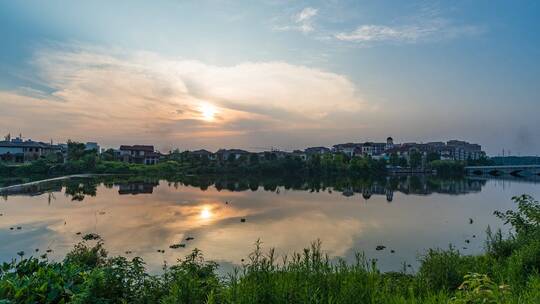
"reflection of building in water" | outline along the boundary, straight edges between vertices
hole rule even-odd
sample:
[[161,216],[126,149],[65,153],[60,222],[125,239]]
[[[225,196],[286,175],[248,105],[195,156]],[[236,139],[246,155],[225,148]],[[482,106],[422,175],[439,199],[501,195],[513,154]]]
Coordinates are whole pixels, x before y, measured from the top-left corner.
[[368,200],[371,196],[372,194],[371,189],[367,188],[364,188],[362,192],[362,197],[366,200]]
[[158,186],[159,182],[136,182],[138,183],[119,184],[119,191],[118,191],[120,195],[130,194],[134,195],[139,194],[149,194],[153,193],[153,188],[157,186]]
[[18,195],[31,196],[36,196],[51,192],[60,192],[62,189],[62,184],[59,180],[54,182],[47,182],[39,183],[28,185],[22,185],[14,186],[3,188],[0,192],[1,195],[6,196]]
[[387,188],[386,191],[386,198],[387,202],[392,202],[393,198],[393,190],[389,188]]
[[441,181],[437,193],[456,194],[465,194],[473,192],[480,192],[484,184],[485,186],[485,181],[474,180],[466,179],[455,181]]
[[393,202],[394,191],[398,191],[404,194],[421,195],[429,195],[433,193],[453,194],[456,195],[476,192],[480,192],[486,182],[481,180],[473,180],[469,179],[455,180],[433,179],[427,176],[409,176],[398,178],[388,178],[385,183],[374,182],[360,186],[355,187],[351,186],[347,186],[341,189],[344,196],[352,196],[355,194],[361,194],[364,200],[368,200],[374,195],[378,195],[385,196],[388,202]]

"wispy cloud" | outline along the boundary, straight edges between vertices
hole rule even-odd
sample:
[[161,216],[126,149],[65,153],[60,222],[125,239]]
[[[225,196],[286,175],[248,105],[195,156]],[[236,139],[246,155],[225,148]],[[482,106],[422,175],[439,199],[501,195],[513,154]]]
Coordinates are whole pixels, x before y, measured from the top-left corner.
[[364,24],[349,32],[340,32],[334,35],[336,39],[343,41],[362,43],[373,42],[385,42],[412,43],[424,41],[435,41],[447,39],[451,39],[463,36],[468,36],[480,34],[485,30],[482,27],[473,25],[458,25],[446,19],[438,17],[434,17],[430,19],[421,19],[410,24],[398,25]]
[[277,26],[273,29],[280,31],[298,31],[304,33],[308,33],[314,31],[313,21],[314,17],[318,15],[318,9],[310,7],[306,7],[301,11],[293,16],[291,17],[293,24],[291,25]]
[[[27,88],[16,91],[0,91],[0,105],[5,119],[0,120],[0,130],[19,130],[30,133],[37,137],[73,138],[90,140],[94,136],[105,143],[132,142],[145,142],[173,146],[180,141],[193,144],[202,140],[214,140],[213,147],[224,143],[224,137],[233,138],[252,132],[290,132],[301,129],[318,129],[334,124],[326,118],[342,111],[351,112],[366,110],[353,83],[342,75],[308,67],[281,62],[247,62],[229,66],[215,66],[200,61],[170,58],[147,52],[112,52],[108,50],[79,47],[68,49],[49,49],[38,52],[33,62],[41,82],[50,88],[51,93],[36,92]],[[208,103],[216,107],[215,120],[208,122],[201,111],[201,104]]]

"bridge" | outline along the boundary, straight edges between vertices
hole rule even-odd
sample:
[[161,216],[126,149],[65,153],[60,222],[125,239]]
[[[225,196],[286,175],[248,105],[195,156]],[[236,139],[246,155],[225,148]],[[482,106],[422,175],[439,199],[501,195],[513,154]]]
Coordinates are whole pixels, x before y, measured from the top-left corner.
[[499,176],[503,175],[522,176],[533,176],[540,175],[540,165],[503,165],[499,166],[469,166],[465,167],[466,174],[471,175],[486,175]]

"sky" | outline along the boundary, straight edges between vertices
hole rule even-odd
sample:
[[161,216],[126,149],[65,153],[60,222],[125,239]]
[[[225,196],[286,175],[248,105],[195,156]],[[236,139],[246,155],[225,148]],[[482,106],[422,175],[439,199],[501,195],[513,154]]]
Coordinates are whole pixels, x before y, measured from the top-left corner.
[[389,135],[397,142],[423,142],[461,139],[481,144],[488,154],[540,155],[540,1],[291,1],[273,0],[251,1],[30,1],[0,1],[0,134],[22,135],[35,140],[62,142],[67,140],[96,141],[104,147],[116,147],[122,144],[153,144],[161,151],[192,149],[242,148],[255,151],[273,148],[287,150],[347,142],[384,141]]

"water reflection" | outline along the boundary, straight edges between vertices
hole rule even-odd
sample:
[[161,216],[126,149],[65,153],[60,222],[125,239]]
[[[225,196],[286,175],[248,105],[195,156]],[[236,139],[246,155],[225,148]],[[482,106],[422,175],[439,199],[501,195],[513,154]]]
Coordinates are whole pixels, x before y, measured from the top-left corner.
[[[509,199],[513,195],[528,193],[540,197],[538,188],[535,184],[513,183],[500,187],[500,182],[478,179],[444,180],[431,177],[415,176],[374,180],[329,179],[324,180],[242,179],[231,177],[191,177],[166,181],[139,177],[109,177],[81,178],[43,183],[24,188],[16,188],[3,193],[4,201],[0,205],[0,261],[15,257],[18,251],[33,252],[34,248],[50,249],[52,257],[61,258],[80,238],[80,234],[95,233],[102,235],[111,253],[143,257],[151,269],[159,269],[164,261],[173,262],[195,248],[200,248],[210,258],[218,261],[225,266],[237,264],[248,254],[257,239],[261,239],[267,247],[276,247],[278,254],[301,250],[318,237],[330,255],[352,259],[356,251],[365,251],[368,257],[377,258],[382,269],[397,270],[403,261],[414,266],[418,253],[429,247],[447,247],[451,242],[467,254],[482,250],[484,232],[487,226],[497,227],[501,224],[492,216],[493,210],[504,210],[513,207]],[[387,250],[375,251],[378,245],[385,245]],[[173,249],[168,247],[175,244],[184,244]],[[20,230],[11,228],[21,226]]]
[[[404,194],[425,195],[440,193],[458,195],[479,192],[486,183],[488,179],[442,179],[431,176],[403,176],[401,177],[390,177],[374,180],[344,178],[344,179],[307,180],[297,179],[240,179],[236,177],[185,177],[167,182],[167,186],[176,188],[188,186],[198,188],[204,192],[212,187],[219,191],[227,190],[236,192],[261,190],[279,193],[283,190],[299,190],[313,192],[339,192],[348,197],[358,194],[368,201],[373,195],[380,195],[385,196],[388,202],[392,202],[395,190]],[[102,185],[108,188],[118,187],[118,194],[125,195],[152,194],[154,190],[159,184],[159,179],[136,177],[123,178],[117,177],[88,177],[54,181],[36,184],[30,186],[4,190],[0,192],[6,199],[8,195],[27,195],[31,196],[60,191],[64,186],[66,195],[74,201],[82,201],[87,196],[95,196],[97,187]]]

